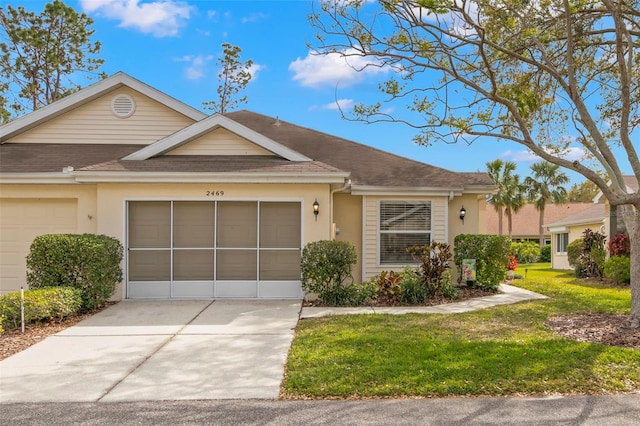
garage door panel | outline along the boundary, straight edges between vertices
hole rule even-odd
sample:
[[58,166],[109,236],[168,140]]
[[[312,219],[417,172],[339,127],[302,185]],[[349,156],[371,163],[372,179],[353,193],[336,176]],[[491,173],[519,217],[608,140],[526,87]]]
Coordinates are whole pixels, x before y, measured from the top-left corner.
[[1,198],[0,204],[0,293],[20,290],[20,286],[26,286],[26,259],[33,239],[39,235],[48,234],[77,233],[77,199],[17,199]]

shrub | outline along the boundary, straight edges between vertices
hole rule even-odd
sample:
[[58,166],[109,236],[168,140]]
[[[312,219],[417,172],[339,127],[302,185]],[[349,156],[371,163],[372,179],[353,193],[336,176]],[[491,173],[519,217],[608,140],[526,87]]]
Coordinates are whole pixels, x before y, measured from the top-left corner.
[[398,303],[402,290],[401,284],[402,276],[392,271],[382,271],[380,275],[375,280],[377,288],[377,294],[380,301],[388,305],[394,305]]
[[339,304],[344,304],[344,300],[349,298],[349,291],[353,292],[350,285],[345,285],[348,278],[353,284],[352,267],[357,263],[357,254],[354,245],[345,241],[338,241],[322,240],[307,244],[303,250],[301,264],[302,286],[305,292],[315,293],[318,298],[322,303],[330,305]]
[[486,235],[460,234],[455,237],[454,241],[455,249],[455,263],[461,271],[462,259],[476,259],[476,279],[474,285],[487,290],[492,290],[496,289],[505,277],[505,266],[507,265],[510,254],[511,242],[507,236]]
[[612,236],[608,244],[609,251],[610,257],[619,256],[623,256],[630,257],[630,240],[628,235],[622,234],[617,234]]
[[450,269],[447,269],[442,275],[440,279],[440,287],[442,296],[449,299],[457,299],[460,295],[460,291],[454,286],[452,274]]
[[32,289],[54,286],[73,287],[81,290],[84,309],[93,309],[103,304],[111,297],[117,283],[122,280],[122,270],[120,266],[123,255],[123,247],[117,239],[104,235],[82,234],[50,234],[36,237],[31,245],[30,252],[27,257],[27,282]]
[[598,278],[602,278],[606,256],[606,252],[604,246],[605,236],[590,229],[586,229],[583,233],[583,237],[576,240],[568,245],[568,256],[569,264],[574,267],[576,277],[582,278],[587,277]]
[[407,250],[415,260],[419,262],[419,275],[426,289],[427,294],[431,296],[436,295],[442,295],[443,275],[450,267],[449,263],[452,257],[451,247],[448,243],[434,242],[427,246],[417,246],[409,247]]
[[[59,320],[67,316],[77,313],[82,307],[82,297],[81,290],[70,287],[45,287],[45,288],[25,290],[24,295],[24,309],[25,323],[32,323],[38,321],[55,319]],[[13,292],[0,296],[0,317],[3,321],[0,325],[7,329],[12,328],[18,328],[21,324],[21,297],[20,292]]]
[[604,266],[604,277],[608,280],[617,285],[626,284],[630,284],[630,258],[625,256],[613,256],[606,260]]
[[540,249],[540,255],[539,262],[543,262],[546,263],[551,262],[551,245],[547,244]]
[[537,261],[540,257],[540,244],[535,242],[523,240],[519,242],[511,242],[511,250],[518,262],[525,263],[533,263]]
[[412,305],[419,305],[424,304],[427,298],[427,293],[426,288],[420,277],[414,268],[407,266],[401,274],[401,282],[400,280],[401,292],[398,299],[399,304]]
[[578,258],[582,252],[582,248],[584,244],[584,238],[578,238],[570,243],[567,247],[567,256],[569,265],[575,268],[578,262]]

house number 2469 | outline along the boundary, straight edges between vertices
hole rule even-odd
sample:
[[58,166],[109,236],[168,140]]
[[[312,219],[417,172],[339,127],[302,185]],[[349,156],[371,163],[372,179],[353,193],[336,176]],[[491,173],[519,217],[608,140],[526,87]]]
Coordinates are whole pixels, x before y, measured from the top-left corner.
[[224,191],[222,190],[207,190],[206,192],[206,196],[224,196]]

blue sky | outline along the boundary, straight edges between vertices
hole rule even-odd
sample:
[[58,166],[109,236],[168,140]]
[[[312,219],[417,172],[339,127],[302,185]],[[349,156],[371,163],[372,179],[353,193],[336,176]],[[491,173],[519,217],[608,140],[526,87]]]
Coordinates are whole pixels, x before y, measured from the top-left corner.
[[[253,78],[243,94],[248,97],[248,103],[240,107],[296,124],[339,136],[420,161],[457,171],[486,171],[485,162],[500,158],[517,162],[520,175],[526,176],[535,158],[522,146],[508,141],[483,140],[470,145],[438,143],[428,147],[419,146],[411,142],[416,130],[401,124],[367,124],[342,120],[336,106],[336,100],[347,110],[355,103],[379,101],[377,85],[386,75],[379,72],[356,73],[335,57],[311,56],[308,44],[314,42],[315,31],[306,20],[313,7],[310,0],[219,1],[203,0],[68,0],[64,2],[94,19],[94,38],[102,43],[101,57],[106,61],[102,69],[109,75],[122,71],[200,110],[203,102],[216,99],[217,73],[216,61],[221,53],[221,44],[227,42],[241,47],[241,60],[253,59]],[[0,0],[0,5],[22,5],[40,14],[46,1],[34,0],[10,1]],[[572,181],[583,181],[581,177],[571,174]]]

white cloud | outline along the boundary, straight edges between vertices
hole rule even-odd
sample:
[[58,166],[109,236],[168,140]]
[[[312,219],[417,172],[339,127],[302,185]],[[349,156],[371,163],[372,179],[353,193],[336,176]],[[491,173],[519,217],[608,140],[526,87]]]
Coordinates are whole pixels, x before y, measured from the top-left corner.
[[[529,150],[514,151],[508,150],[499,154],[499,158],[502,158],[517,162],[540,161],[541,157]],[[578,147],[570,147],[560,153],[553,153],[554,156],[570,161],[585,160],[587,156],[585,149]]]
[[151,34],[156,37],[175,36],[183,25],[185,21],[189,19],[192,7],[183,1],[169,0],[159,0],[143,3],[139,0],[79,0],[83,11],[87,13],[95,13],[110,19],[120,20],[119,26],[132,29],[147,34]]
[[192,80],[197,80],[205,76],[205,68],[207,63],[214,59],[212,55],[200,55],[194,56],[186,55],[179,58],[174,58],[174,62],[186,62],[190,64],[185,68],[185,75],[187,79]]
[[261,20],[267,19],[268,17],[266,14],[259,12],[255,13],[250,14],[252,15],[245,16],[241,18],[241,24],[257,22]]
[[249,72],[252,78],[251,78],[250,82],[256,80],[258,77],[258,73],[266,68],[266,66],[257,64],[254,63],[249,69]]
[[330,103],[323,106],[322,109],[329,110],[336,110],[340,109],[344,111],[345,110],[350,109],[352,108],[354,104],[354,100],[352,99],[340,99],[335,102]]
[[[299,81],[302,86],[313,87],[317,87],[325,85],[333,86],[339,82],[341,86],[349,86],[357,83],[370,76],[388,73],[388,69],[375,66],[366,66],[373,60],[362,56],[351,56],[345,57],[339,53],[331,53],[324,55],[315,55],[310,52],[305,59],[298,58],[289,64],[289,70],[294,72],[294,80]],[[345,51],[345,54],[355,54],[355,50]]]

